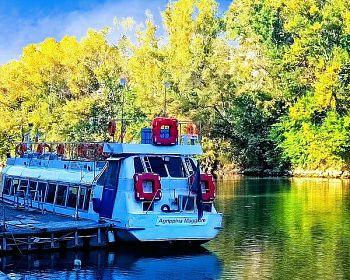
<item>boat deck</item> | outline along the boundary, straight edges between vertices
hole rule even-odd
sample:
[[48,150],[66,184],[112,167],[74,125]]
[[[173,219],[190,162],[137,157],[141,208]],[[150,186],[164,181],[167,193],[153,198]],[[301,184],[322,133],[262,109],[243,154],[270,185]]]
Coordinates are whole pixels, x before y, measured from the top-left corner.
[[107,232],[110,225],[105,222],[101,222],[67,216],[46,212],[41,212],[40,210],[19,208],[3,203],[0,207],[0,252],[9,251],[29,251],[39,249],[50,249],[71,248],[82,247],[86,245],[95,246],[103,246],[107,244]]
[[16,234],[24,234],[45,232],[49,231],[52,232],[56,232],[68,230],[85,229],[102,227],[106,227],[108,224],[79,218],[78,220],[73,217],[46,212],[42,213],[40,210],[32,209],[17,208],[4,203],[4,205],[0,207],[0,221],[3,226],[3,216],[5,219],[6,231],[0,233],[1,235]]

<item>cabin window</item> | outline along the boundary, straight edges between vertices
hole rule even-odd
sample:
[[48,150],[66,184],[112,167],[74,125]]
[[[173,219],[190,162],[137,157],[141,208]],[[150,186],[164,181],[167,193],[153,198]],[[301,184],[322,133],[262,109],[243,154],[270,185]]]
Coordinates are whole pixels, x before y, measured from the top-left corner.
[[87,189],[86,197],[84,202],[83,209],[83,210],[87,210],[89,209],[89,205],[91,197],[91,193],[92,191],[91,187]]
[[140,157],[135,157],[134,159],[134,163],[135,173],[143,173],[144,171],[144,170]]
[[22,179],[21,181],[20,179],[20,183],[17,189],[17,193],[16,191],[17,195],[18,195],[22,197],[27,193],[28,180],[26,180]]
[[52,203],[53,205],[56,191],[56,184],[50,183],[49,182],[48,187],[46,198],[46,202],[48,203]]
[[43,182],[39,182],[38,185],[36,194],[35,199],[35,200],[39,201],[44,202],[44,200],[46,192],[46,187],[47,183]]
[[189,160],[191,164],[193,170],[196,170],[197,168],[197,167],[194,162],[193,159],[189,158]]
[[186,176],[186,172],[181,158],[179,157],[166,157],[164,158],[167,166],[168,171],[170,176],[176,178],[185,178]]
[[118,173],[119,161],[110,161],[108,167],[107,175],[105,185],[108,186],[117,186],[118,177],[117,175]]
[[29,181],[29,191],[28,189],[29,194],[32,198],[34,197],[37,189],[37,182],[33,181]]
[[12,185],[9,195],[14,195],[18,187],[19,183],[19,179],[13,179],[12,181]]
[[78,209],[82,209],[84,202],[86,190],[86,187],[82,187],[81,185],[80,190],[80,191],[78,203]]
[[145,157],[145,162],[146,162],[148,158],[148,160],[150,164],[151,168],[153,172],[159,174],[160,177],[167,177],[168,175],[165,167],[164,160],[163,161],[162,157]]
[[118,170],[120,162],[118,161],[109,161],[109,164],[108,169],[106,175],[105,185],[108,186],[112,186],[115,188],[116,188],[118,179]]
[[56,199],[56,203],[54,204],[61,206],[65,206],[66,202],[67,190],[68,186],[64,185],[58,185],[57,190]]
[[5,179],[5,183],[3,187],[3,194],[8,194],[6,195],[10,194],[11,190],[11,182],[12,184],[11,180],[12,182],[11,178],[7,177]]
[[75,208],[76,206],[78,190],[78,187],[69,187],[68,189],[67,204],[66,202],[67,207],[70,207]]
[[91,191],[91,187],[81,187],[79,200],[79,204],[78,208],[84,210],[88,210],[89,206]]

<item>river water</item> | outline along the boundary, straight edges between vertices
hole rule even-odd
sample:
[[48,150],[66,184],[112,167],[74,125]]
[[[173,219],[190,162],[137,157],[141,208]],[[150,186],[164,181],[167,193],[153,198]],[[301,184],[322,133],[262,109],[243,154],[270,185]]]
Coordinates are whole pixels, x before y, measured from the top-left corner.
[[[237,177],[231,180],[218,183],[216,206],[224,215],[224,229],[217,238],[197,250],[183,251],[166,251],[159,249],[137,250],[139,249],[97,250],[86,252],[59,252],[7,257],[0,258],[0,269],[14,279],[161,279],[311,279],[350,279],[350,180],[251,178]],[[80,259],[82,263],[81,269],[74,269],[74,259]]]

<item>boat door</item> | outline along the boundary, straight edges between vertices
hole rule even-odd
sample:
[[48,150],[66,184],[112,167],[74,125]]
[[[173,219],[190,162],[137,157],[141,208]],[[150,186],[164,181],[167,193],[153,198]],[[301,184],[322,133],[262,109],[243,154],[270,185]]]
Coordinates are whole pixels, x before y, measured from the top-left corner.
[[113,210],[116,196],[118,187],[118,180],[121,162],[121,159],[118,159],[114,160],[110,160],[108,166],[105,179],[100,207],[100,211],[99,212],[101,217],[110,218],[112,217]]

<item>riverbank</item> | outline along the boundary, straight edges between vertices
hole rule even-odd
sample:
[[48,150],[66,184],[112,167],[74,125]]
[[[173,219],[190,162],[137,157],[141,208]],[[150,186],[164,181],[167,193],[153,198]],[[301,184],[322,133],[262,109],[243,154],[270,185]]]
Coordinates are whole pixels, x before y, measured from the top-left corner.
[[323,178],[331,178],[346,179],[350,179],[350,171],[346,170],[342,171],[342,170],[331,169],[319,170],[321,169],[316,170],[294,169],[289,170],[273,169],[249,168],[244,169],[240,168],[233,164],[229,164],[218,168],[217,170],[213,172],[218,178],[223,179],[232,177],[234,175],[240,175],[253,176],[268,177],[272,176],[279,177],[300,177]]

